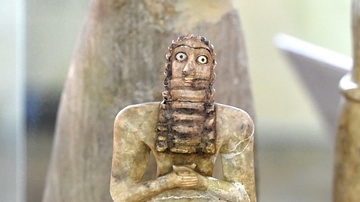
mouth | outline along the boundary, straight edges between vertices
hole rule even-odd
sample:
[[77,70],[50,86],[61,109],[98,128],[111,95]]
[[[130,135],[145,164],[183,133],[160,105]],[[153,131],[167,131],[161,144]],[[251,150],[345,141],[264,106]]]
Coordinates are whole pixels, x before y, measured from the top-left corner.
[[192,77],[184,77],[183,80],[185,83],[189,83],[194,81],[194,78]]

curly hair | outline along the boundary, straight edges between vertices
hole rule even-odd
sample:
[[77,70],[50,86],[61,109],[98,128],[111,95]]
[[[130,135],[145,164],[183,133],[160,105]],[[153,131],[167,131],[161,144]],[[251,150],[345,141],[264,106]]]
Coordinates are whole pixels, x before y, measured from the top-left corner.
[[[157,151],[162,152],[169,151],[175,153],[202,153],[215,154],[215,141],[216,137],[215,126],[216,121],[215,121],[214,92],[213,84],[216,76],[214,70],[216,65],[214,48],[206,38],[201,36],[186,35],[180,37],[169,46],[169,52],[166,56],[165,76],[164,83],[165,90],[162,92],[163,100],[161,104],[160,104],[157,128],[157,136],[156,145]],[[208,86],[204,89],[205,93],[204,101],[199,103],[194,103],[175,101],[172,100],[170,82],[172,78],[172,56],[173,50],[180,46],[188,46],[195,49],[200,48],[204,48],[208,50],[213,60],[213,66]],[[197,138],[201,140],[195,144],[190,141],[193,137],[189,134],[180,133],[173,130],[174,126],[178,126],[182,124],[187,124],[184,122],[175,122],[173,116],[174,111],[184,114],[190,117],[195,116],[200,116],[204,117],[203,121],[195,124],[200,124],[202,129]],[[179,149],[179,139],[184,141]]]

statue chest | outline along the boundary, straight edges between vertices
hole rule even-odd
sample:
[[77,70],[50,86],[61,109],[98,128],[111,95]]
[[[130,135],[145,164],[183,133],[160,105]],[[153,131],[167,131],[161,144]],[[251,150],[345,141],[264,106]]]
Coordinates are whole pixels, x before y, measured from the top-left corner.
[[169,152],[156,152],[155,150],[154,154],[157,164],[157,176],[161,176],[171,172],[172,171],[172,167],[173,165],[182,166],[195,166],[194,170],[199,173],[206,176],[212,176],[214,167],[214,164],[216,159],[216,155],[202,154],[176,154]]

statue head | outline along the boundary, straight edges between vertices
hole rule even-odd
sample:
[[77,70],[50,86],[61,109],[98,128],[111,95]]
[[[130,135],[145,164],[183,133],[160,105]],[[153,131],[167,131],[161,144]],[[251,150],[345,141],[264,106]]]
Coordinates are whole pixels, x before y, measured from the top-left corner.
[[183,84],[195,88],[212,88],[214,81],[216,76],[214,70],[216,65],[214,48],[206,38],[199,36],[189,35],[185,35],[172,42],[171,46],[169,48],[169,52],[166,56],[166,64],[164,86],[167,91],[170,87],[175,87],[174,84],[180,84],[178,83],[172,83],[168,81],[174,81],[184,80]]
[[214,69],[216,65],[214,49],[212,45],[204,37],[191,35],[186,35],[179,38],[170,45],[169,52],[166,56],[167,61],[166,64],[164,84],[165,88],[163,92],[163,101],[160,106],[159,120],[158,122],[156,147],[159,152],[169,151],[175,153],[209,153],[213,154],[215,151],[215,120],[214,95],[213,85],[215,78],[215,74]]

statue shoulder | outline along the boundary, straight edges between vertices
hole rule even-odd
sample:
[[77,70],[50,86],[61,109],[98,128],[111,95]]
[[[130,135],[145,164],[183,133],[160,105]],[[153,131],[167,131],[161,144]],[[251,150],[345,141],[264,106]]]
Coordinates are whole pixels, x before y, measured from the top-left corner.
[[133,117],[147,115],[153,113],[158,110],[160,102],[149,102],[147,103],[137,104],[133,105],[129,105],[124,108],[121,110],[119,112],[116,117],[116,119],[119,119],[124,117],[131,118]]
[[146,127],[150,127],[157,123],[157,119],[159,106],[160,102],[148,102],[150,103],[146,103],[134,105],[130,105],[122,109],[117,115],[114,122],[115,128],[119,127],[120,129],[129,131],[136,132],[138,131],[140,126],[142,126],[142,128]]
[[225,134],[239,137],[240,138],[247,138],[253,135],[254,131],[254,124],[252,119],[249,115],[248,113],[241,109],[234,107],[226,105],[216,103],[216,116],[217,124],[216,122],[217,131],[223,134],[225,133]]

